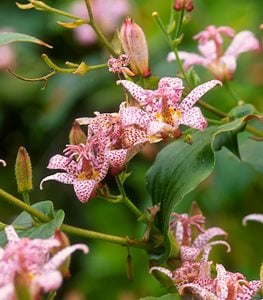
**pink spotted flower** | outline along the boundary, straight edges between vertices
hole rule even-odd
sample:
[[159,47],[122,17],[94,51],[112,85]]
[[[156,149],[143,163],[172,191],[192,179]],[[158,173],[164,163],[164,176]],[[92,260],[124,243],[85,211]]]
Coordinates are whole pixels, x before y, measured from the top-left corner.
[[137,125],[146,128],[147,133],[151,138],[158,135],[161,136],[159,140],[166,135],[177,136],[179,125],[184,125],[201,130],[205,130],[207,123],[199,107],[194,107],[194,105],[205,93],[221,82],[217,80],[213,80],[200,85],[193,89],[182,101],[183,83],[180,78],[168,77],[164,77],[159,82],[157,90],[147,90],[132,82],[127,80],[120,80],[116,83],[123,85],[135,100],[137,101],[138,105],[128,107],[122,119],[123,122]]
[[83,244],[77,244],[66,247],[58,251],[53,255],[54,251],[60,247],[60,241],[55,236],[47,239],[39,239],[19,238],[17,234],[12,226],[7,226],[5,230],[8,242],[5,248],[0,248],[0,266],[1,270],[0,275],[0,300],[13,300],[17,299],[17,293],[22,290],[23,295],[27,294],[30,295],[30,299],[40,299],[41,295],[57,290],[62,284],[63,277],[60,271],[60,268],[63,263],[71,254],[77,250],[81,250],[85,253],[88,253],[88,247]]
[[[205,219],[202,214],[197,214],[190,216],[187,214],[180,214],[173,213],[170,225],[170,229],[174,234],[177,241],[180,246],[181,258],[181,265],[172,271],[164,267],[155,266],[150,269],[150,272],[160,272],[166,275],[175,285],[180,295],[192,297],[199,299],[224,300],[247,300],[255,296],[261,286],[261,282],[257,280],[248,281],[242,273],[233,273],[225,270],[224,266],[220,264],[216,264],[216,276],[212,272],[212,266],[213,262],[208,260],[209,253],[212,247],[217,244],[221,244],[226,245],[229,251],[230,247],[224,240],[210,240],[219,235],[225,236],[226,232],[220,228],[216,227],[204,229]],[[196,234],[196,231],[201,232]]]
[[[240,54],[247,52],[260,50],[260,43],[251,31],[242,31],[235,35],[233,29],[225,26],[217,27],[210,25],[205,30],[194,36],[194,39],[198,40],[198,47],[200,54],[182,51],[179,51],[179,56],[183,62],[184,69],[187,70],[194,65],[201,65],[209,70],[213,74],[215,78],[222,81],[225,80],[229,80],[233,79],[234,74],[236,67],[236,61]],[[232,41],[224,52],[222,34],[234,39]],[[176,60],[174,52],[170,52],[167,58],[168,62]]]

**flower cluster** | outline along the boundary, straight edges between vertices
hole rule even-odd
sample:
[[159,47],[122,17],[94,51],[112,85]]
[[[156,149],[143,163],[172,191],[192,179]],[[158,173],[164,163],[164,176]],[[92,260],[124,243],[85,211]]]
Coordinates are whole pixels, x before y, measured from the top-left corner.
[[[187,70],[194,65],[201,65],[208,69],[213,74],[216,79],[223,80],[232,80],[236,67],[236,61],[241,53],[260,50],[260,43],[251,31],[242,31],[235,35],[234,31],[231,27],[223,26],[217,27],[210,25],[203,31],[193,37],[196,40],[198,40],[198,48],[201,54],[202,55],[181,51],[178,52],[180,59],[184,61],[184,69]],[[222,34],[233,39],[231,43],[225,51],[223,49],[223,41]],[[169,62],[175,60],[175,53],[170,52],[167,58]]]
[[3,300],[23,299],[18,295],[27,295],[26,299],[40,299],[42,294],[57,290],[61,286],[63,277],[60,268],[67,258],[76,250],[81,250],[86,254],[88,251],[88,247],[83,244],[77,244],[65,247],[61,249],[61,242],[56,236],[46,239],[36,239],[22,238],[20,239],[12,226],[7,226],[5,230],[8,242],[5,248],[0,248],[0,266],[1,270],[0,281],[0,299]]
[[86,138],[86,142],[75,145],[68,145],[64,151],[64,155],[56,155],[51,158],[48,165],[48,169],[59,169],[64,171],[46,177],[41,181],[40,188],[46,180],[54,180],[68,184],[73,184],[76,195],[81,202],[87,202],[89,198],[94,197],[97,190],[102,187],[101,182],[106,176],[109,170],[115,175],[122,171],[129,160],[142,149],[145,144],[158,142],[169,136],[176,137],[180,134],[179,126],[182,124],[196,129],[203,130],[207,125],[206,121],[198,107],[193,107],[196,102],[208,91],[221,82],[216,80],[212,80],[197,87],[181,101],[182,93],[184,88],[181,78],[166,77],[159,80],[158,90],[146,90],[131,81],[124,80],[120,80],[116,83],[123,85],[129,92],[133,98],[129,101],[120,103],[119,113],[100,113],[96,112],[94,118],[80,118],[76,121],[81,125],[87,125],[88,129]]
[[[178,290],[180,295],[187,295],[197,297],[202,299],[241,300],[251,299],[261,287],[261,283],[259,280],[247,281],[245,277],[240,273],[233,273],[225,270],[225,267],[221,264],[216,264],[216,276],[212,278],[212,266],[213,262],[208,260],[208,257],[213,245],[220,244],[226,245],[227,251],[231,251],[228,243],[223,240],[218,240],[210,241],[215,237],[220,235],[225,237],[227,235],[225,231],[218,227],[204,229],[205,219],[203,215],[198,213],[192,216],[185,214],[180,214],[173,213],[170,224],[170,228],[180,246],[181,266],[173,271],[162,267],[151,267],[150,272],[156,271],[164,273],[171,279]],[[197,236],[193,235],[196,231],[200,232]]]

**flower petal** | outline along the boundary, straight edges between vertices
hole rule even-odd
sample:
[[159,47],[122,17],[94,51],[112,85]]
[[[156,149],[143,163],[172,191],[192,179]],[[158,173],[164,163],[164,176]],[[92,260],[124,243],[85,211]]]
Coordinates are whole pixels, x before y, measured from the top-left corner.
[[150,114],[144,111],[138,107],[132,106],[128,106],[130,107],[122,108],[121,107],[120,114],[120,118],[122,126],[126,127],[127,126],[133,125],[137,125],[143,128],[146,128],[153,119]]
[[[200,55],[193,53],[183,51],[179,51],[178,54],[179,54],[179,58],[184,61],[183,66],[186,71],[193,65],[201,65],[206,66],[209,64],[210,60],[209,58],[209,60],[206,58]],[[170,52],[167,57],[167,61],[170,62],[171,62],[177,59],[176,58],[174,52]]]
[[68,157],[57,154],[57,155],[52,156],[49,161],[47,168],[52,169],[59,169],[64,170],[68,173],[73,174],[76,172],[77,166],[76,162],[74,161],[70,161]]
[[168,101],[168,105],[173,106],[175,105],[180,101],[182,94],[184,88],[182,79],[181,78],[173,77],[164,77],[162,78],[161,78],[158,84],[158,94],[159,94],[163,97],[165,97]]
[[199,249],[204,247],[209,241],[210,240],[216,236],[221,235],[227,236],[227,233],[222,229],[218,227],[213,227],[208,229],[203,233],[199,234],[194,241],[192,245],[195,247],[199,248]]
[[221,81],[217,80],[212,80],[200,85],[195,88],[185,97],[181,103],[180,102],[179,109],[183,112],[184,112],[190,109],[201,97],[211,89],[217,85],[217,84],[222,85]]
[[140,105],[145,105],[147,104],[147,100],[150,96],[150,98],[154,95],[154,91],[148,90],[144,90],[143,88],[136,84],[130,81],[126,80],[118,80],[117,83],[123,85],[123,86],[131,95],[134,99],[138,101]]
[[36,275],[33,279],[33,284],[39,286],[37,287],[41,287],[45,293],[56,290],[61,286],[63,279],[61,274],[59,271],[53,270],[55,271],[44,272]]
[[247,221],[254,221],[258,222],[263,223],[263,214],[250,214],[246,216],[245,216],[242,221],[242,224],[245,226],[247,223]]
[[75,176],[67,173],[56,173],[52,175],[50,175],[48,176],[43,179],[42,180],[40,183],[40,187],[41,191],[43,188],[43,183],[50,180],[54,180],[62,183],[69,184],[73,184],[74,180],[75,180]]
[[[212,40],[209,41],[203,44],[199,44],[198,47],[198,48],[200,52],[205,58],[211,62],[217,59],[217,51],[215,42]],[[207,64],[207,62],[206,62],[202,65]]]
[[248,31],[241,31],[234,37],[231,43],[227,49],[225,53],[226,56],[233,56],[237,58],[240,54],[245,52],[252,51],[256,51],[261,49],[260,44],[252,32]]
[[4,160],[0,159],[0,163],[4,166],[6,166],[6,162]]
[[14,227],[11,225],[5,227],[5,231],[7,238],[8,242],[16,242],[20,240],[20,239],[15,230],[14,231]]
[[76,244],[69,246],[61,250],[57,253],[45,264],[43,268],[43,272],[46,272],[53,271],[59,268],[62,263],[74,252],[77,250],[82,250],[86,255],[89,251],[89,248],[84,244]]
[[192,108],[191,108],[182,115],[179,122],[192,128],[195,128],[202,131],[203,130],[207,127],[207,122],[202,113],[199,107],[194,107]]
[[78,199],[82,202],[85,203],[88,201],[92,194],[97,184],[97,181],[92,179],[88,180],[75,180],[73,184],[74,188],[74,190]]

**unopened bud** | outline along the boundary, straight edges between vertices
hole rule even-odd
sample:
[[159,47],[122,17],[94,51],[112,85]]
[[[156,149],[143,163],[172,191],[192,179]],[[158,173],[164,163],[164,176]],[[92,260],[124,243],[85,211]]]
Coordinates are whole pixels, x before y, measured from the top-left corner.
[[149,77],[151,74],[148,64],[149,57],[148,56],[148,48],[146,39],[142,28],[131,19],[130,18],[126,18],[121,28],[120,33],[120,37],[123,49],[130,59],[130,66],[133,73],[142,75],[144,77]]
[[86,144],[86,136],[84,132],[81,128],[79,124],[76,121],[74,122],[69,134],[69,143],[73,145],[77,145],[82,143],[85,144]]
[[191,12],[189,11],[193,10],[193,7],[192,0],[175,0],[174,4],[173,6],[174,10],[179,11],[183,9],[184,8],[186,9],[184,10]]
[[28,153],[24,147],[20,147],[17,154],[15,166],[15,172],[18,189],[18,192],[22,193],[30,191],[33,188],[32,183],[32,170],[30,157]]

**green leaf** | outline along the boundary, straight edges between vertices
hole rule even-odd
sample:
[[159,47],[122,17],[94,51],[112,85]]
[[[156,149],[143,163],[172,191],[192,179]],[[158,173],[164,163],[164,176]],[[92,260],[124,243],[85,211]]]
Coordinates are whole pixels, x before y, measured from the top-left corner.
[[143,298],[140,298],[140,300],[178,300],[176,299],[180,300],[182,298],[177,294],[166,294],[166,295],[159,297],[151,297],[151,296]]
[[247,116],[254,113],[255,111],[255,107],[251,104],[245,104],[233,108],[229,113],[229,115],[230,117],[239,118],[246,116]]
[[45,46],[49,48],[53,48],[52,46],[32,36],[26,34],[11,32],[1,32],[0,35],[0,46],[2,46],[15,42],[28,42],[35,43],[40,45]]
[[153,205],[160,203],[160,211],[157,215],[156,225],[160,228],[165,237],[165,253],[161,260],[162,262],[169,256],[171,248],[168,235],[170,214],[178,203],[190,192],[194,189],[211,174],[215,164],[215,151],[220,150],[224,145],[237,154],[237,134],[243,127],[243,123],[244,119],[239,119],[229,123],[219,126],[209,127],[203,132],[196,131],[192,136],[193,140],[192,145],[186,143],[181,140],[178,140],[170,144],[161,151],[153,165],[148,171],[147,175],[148,189],[151,195]]
[[[20,228],[15,230],[20,237],[28,237],[32,239],[37,238],[46,239],[52,236],[57,228],[58,228],[62,225],[65,215],[63,210],[54,211],[53,203],[50,201],[43,201],[37,203],[31,206],[40,211],[51,218],[51,220],[47,222],[38,224],[36,222],[31,216],[31,215],[26,212],[22,212],[14,221],[14,222],[11,224]],[[7,242],[4,230],[0,231],[0,246],[2,246]],[[20,227],[25,227],[21,230]]]
[[263,161],[262,157],[263,151],[263,141],[260,141],[254,140],[250,138],[251,134],[252,133],[245,132],[239,135],[239,140],[241,160],[247,163],[253,167],[253,168],[262,173],[263,173]]

